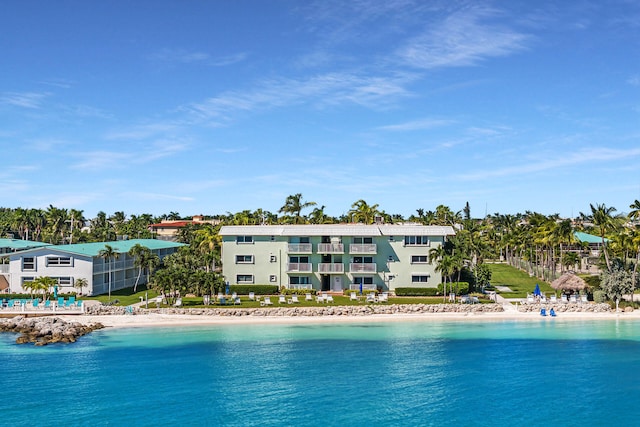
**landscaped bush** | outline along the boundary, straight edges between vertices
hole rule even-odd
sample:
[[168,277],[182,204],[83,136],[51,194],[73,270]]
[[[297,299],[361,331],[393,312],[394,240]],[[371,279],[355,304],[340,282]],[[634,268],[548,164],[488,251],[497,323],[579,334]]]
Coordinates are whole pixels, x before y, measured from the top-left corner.
[[232,285],[228,288],[230,293],[236,293],[239,295],[247,295],[251,292],[254,292],[255,295],[273,295],[278,294],[279,290],[277,285],[256,285]]
[[[469,282],[455,282],[451,283],[446,283],[446,293],[452,292],[458,295],[464,295],[469,293]],[[438,285],[438,291],[439,295],[443,295],[444,284],[442,283]]]
[[595,292],[594,290],[593,296],[594,302],[599,303],[603,303],[607,301],[606,294],[604,291],[600,290],[596,290]]
[[395,288],[395,292],[396,296],[435,296],[439,293],[437,288],[420,288],[398,287],[400,288]]
[[280,290],[280,294],[287,295],[291,295],[295,294],[300,295],[304,295],[308,293],[310,293],[313,295],[317,294],[315,289],[290,289],[283,287]]
[[596,290],[600,289],[600,276],[598,275],[580,275],[580,276],[588,285],[591,290]]

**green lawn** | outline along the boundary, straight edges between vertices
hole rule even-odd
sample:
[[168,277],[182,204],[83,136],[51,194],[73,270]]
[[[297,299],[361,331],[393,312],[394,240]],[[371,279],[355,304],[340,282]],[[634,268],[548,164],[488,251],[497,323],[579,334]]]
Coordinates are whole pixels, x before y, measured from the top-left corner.
[[485,264],[490,268],[492,275],[491,284],[494,286],[507,286],[514,292],[504,292],[496,291],[506,298],[526,298],[527,294],[530,294],[534,291],[536,283],[538,283],[542,292],[548,295],[556,292],[548,282],[541,281],[535,277],[531,277],[525,272],[506,264]]
[[[157,296],[157,293],[151,289],[147,290],[145,285],[138,286],[138,291],[134,294],[132,288],[121,289],[121,290],[111,292],[111,302],[118,301],[115,305],[126,306],[140,302],[140,297],[145,298],[145,293],[148,293],[148,298],[151,299]],[[108,303],[109,299],[108,295],[101,295],[92,297],[80,296],[77,299],[88,300],[96,300],[104,303]]]

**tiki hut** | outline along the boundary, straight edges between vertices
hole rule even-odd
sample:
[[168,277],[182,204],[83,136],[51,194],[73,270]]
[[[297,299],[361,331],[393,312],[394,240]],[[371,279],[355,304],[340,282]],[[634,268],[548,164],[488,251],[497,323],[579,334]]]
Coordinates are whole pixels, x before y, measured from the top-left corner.
[[551,287],[558,290],[577,291],[588,288],[588,285],[585,280],[584,280],[572,272],[569,272],[564,274],[555,280],[551,283]]

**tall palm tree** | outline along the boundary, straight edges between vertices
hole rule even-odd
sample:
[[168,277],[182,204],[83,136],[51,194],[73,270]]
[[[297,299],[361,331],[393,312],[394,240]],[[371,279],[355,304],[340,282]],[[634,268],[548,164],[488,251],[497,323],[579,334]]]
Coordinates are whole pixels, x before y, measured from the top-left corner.
[[113,278],[111,277],[113,276],[112,261],[118,259],[120,254],[117,252],[117,248],[113,248],[113,247],[105,243],[105,248],[100,250],[98,253],[98,256],[104,259],[109,265],[109,277],[108,292],[109,302],[111,299],[111,290]]
[[279,212],[288,215],[292,216],[294,224],[304,223],[304,219],[301,215],[301,211],[306,208],[316,205],[316,202],[302,202],[303,198],[301,193],[296,193],[298,194],[291,195],[287,197],[284,205],[280,208]]
[[347,213],[353,222],[357,222],[365,224],[371,224],[374,222],[375,218],[380,212],[378,209],[379,204],[369,205],[365,200],[361,199],[351,204],[351,210]]
[[148,257],[150,257],[152,253],[149,248],[138,243],[137,243],[128,251],[128,255],[132,256],[134,259],[134,266],[138,268],[138,274],[135,281],[134,286],[133,292],[135,293],[137,290],[137,286],[141,277],[143,269],[147,262]]
[[613,214],[617,210],[613,207],[608,207],[604,204],[598,204],[595,206],[590,204],[592,215],[593,223],[597,230],[602,241],[602,245],[606,266],[608,271],[611,272],[611,263],[609,257],[607,246],[607,240],[605,237],[607,233],[617,228],[617,223]]

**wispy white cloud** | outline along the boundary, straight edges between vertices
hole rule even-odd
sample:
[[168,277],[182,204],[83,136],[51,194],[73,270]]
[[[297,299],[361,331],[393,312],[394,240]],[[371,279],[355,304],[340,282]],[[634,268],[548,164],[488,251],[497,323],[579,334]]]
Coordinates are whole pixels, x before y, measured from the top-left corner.
[[604,162],[630,158],[640,156],[640,148],[622,149],[615,149],[603,147],[595,147],[597,148],[584,149],[562,155],[557,154],[554,156],[536,160],[532,159],[527,163],[510,166],[502,168],[479,171],[475,173],[461,174],[457,174],[456,177],[461,180],[468,181],[482,180],[488,178],[521,175],[551,170],[589,163],[597,162],[602,165]]
[[101,171],[107,169],[120,169],[125,168],[132,156],[128,153],[118,152],[112,151],[101,150],[97,151],[92,151],[76,154],[76,156],[80,158],[76,163],[70,166],[71,169],[75,169],[95,171]]
[[412,39],[404,46],[398,50],[397,55],[407,64],[417,68],[427,69],[446,67],[472,66],[488,58],[505,56],[524,49],[529,36],[499,24],[488,22],[497,13],[493,10],[480,7],[472,7],[460,10],[452,14],[419,36]]
[[171,63],[181,63],[185,64],[202,63],[207,65],[219,67],[232,65],[245,60],[248,56],[246,52],[241,52],[224,56],[215,57],[208,53],[197,51],[190,51],[182,49],[163,49],[147,56],[149,60]]
[[405,131],[426,130],[435,128],[439,127],[448,126],[455,123],[455,121],[448,119],[439,119],[427,118],[425,119],[417,120],[398,124],[390,125],[383,126],[376,128],[377,130],[390,131]]
[[33,109],[37,109],[41,108],[43,101],[51,94],[46,92],[21,92],[23,93],[15,92],[9,92],[0,96],[0,103],[24,108]]
[[168,133],[173,133],[179,130],[180,126],[170,121],[163,121],[161,122],[151,123],[136,125],[130,127],[126,129],[118,130],[113,130],[105,134],[104,138],[108,140],[142,140],[158,136],[159,135],[165,135]]

